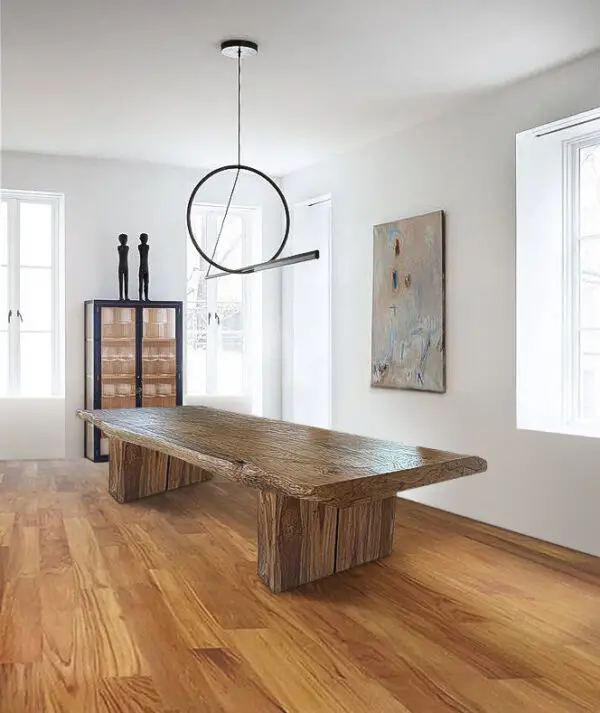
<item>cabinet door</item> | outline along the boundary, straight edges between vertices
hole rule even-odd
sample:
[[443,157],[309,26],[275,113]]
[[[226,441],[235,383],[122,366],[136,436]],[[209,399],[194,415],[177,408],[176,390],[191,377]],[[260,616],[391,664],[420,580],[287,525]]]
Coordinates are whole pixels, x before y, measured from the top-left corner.
[[142,322],[142,407],[169,406],[177,406],[178,365],[177,360],[177,311],[175,307],[143,307]]
[[[131,307],[112,307],[101,306],[100,314],[100,408],[105,409],[136,408],[136,309]],[[102,437],[100,441],[100,455],[108,455],[108,439]]]

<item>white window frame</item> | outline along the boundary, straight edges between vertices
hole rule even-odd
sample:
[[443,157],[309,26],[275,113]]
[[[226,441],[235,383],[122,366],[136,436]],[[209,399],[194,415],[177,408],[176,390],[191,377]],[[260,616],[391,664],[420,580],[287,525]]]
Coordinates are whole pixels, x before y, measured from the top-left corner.
[[[9,321],[7,315],[0,315],[0,319],[8,321],[9,365],[7,394],[0,394],[0,398],[48,398],[64,396],[64,330],[63,326],[64,312],[63,256],[64,248],[64,195],[53,193],[1,189],[0,198],[7,204],[8,274],[8,310],[13,312]],[[27,203],[50,204],[52,211],[52,232],[51,265],[39,269],[50,269],[52,290],[51,325],[50,331],[52,350],[51,385],[50,395],[21,395],[20,352],[21,320],[17,314],[21,314],[20,303],[20,277],[21,267],[36,267],[20,265],[20,204]],[[48,330],[26,330],[30,333],[48,333]],[[21,317],[26,320],[27,315]]]
[[[221,401],[225,402],[244,401],[251,409],[257,398],[256,384],[262,382],[259,375],[256,379],[257,363],[256,353],[260,351],[261,327],[262,320],[257,313],[260,303],[262,275],[247,275],[243,280],[242,306],[243,318],[243,377],[242,394],[224,394],[218,392],[217,353],[219,324],[212,318],[207,327],[206,392],[196,393],[187,389],[188,378],[186,372],[186,399],[188,403],[192,401],[207,399],[212,403]],[[250,264],[260,261],[262,216],[260,207],[230,206],[230,214],[242,217],[243,264]],[[212,255],[212,247],[206,247],[210,236],[215,237],[218,218],[223,216],[226,205],[195,202],[192,209],[202,218],[201,247],[208,255]],[[218,281],[229,279],[223,277],[216,280],[207,280],[207,312],[213,315],[216,311]],[[211,274],[219,272],[217,268],[210,267]],[[187,312],[188,302],[186,298],[185,308]],[[186,358],[186,365],[191,362]],[[185,341],[187,350],[187,334]]]
[[580,226],[580,151],[590,146],[600,145],[600,131],[593,131],[584,136],[565,142],[563,159],[564,171],[563,205],[564,227],[564,279],[564,418],[566,423],[600,434],[600,421],[587,419],[582,417],[581,344],[581,335],[583,331],[600,331],[600,329],[586,328],[581,327],[580,302],[581,282],[580,253],[582,241],[600,240],[600,234],[582,236]]

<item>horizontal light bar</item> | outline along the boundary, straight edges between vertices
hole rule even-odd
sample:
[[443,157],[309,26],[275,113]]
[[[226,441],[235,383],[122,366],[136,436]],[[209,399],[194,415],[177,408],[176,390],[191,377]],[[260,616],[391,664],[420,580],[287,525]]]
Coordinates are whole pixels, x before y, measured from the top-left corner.
[[246,267],[240,273],[232,273],[220,272],[207,275],[205,279],[209,280],[227,276],[231,274],[249,274],[274,268],[282,267],[307,261],[319,259],[320,255],[318,250],[315,250],[307,252],[267,261]]

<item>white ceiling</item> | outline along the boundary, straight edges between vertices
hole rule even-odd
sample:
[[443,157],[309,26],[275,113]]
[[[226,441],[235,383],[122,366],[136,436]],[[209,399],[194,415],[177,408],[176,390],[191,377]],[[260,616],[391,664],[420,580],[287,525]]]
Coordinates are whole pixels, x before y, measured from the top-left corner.
[[260,56],[244,63],[244,160],[279,175],[442,112],[466,98],[600,48],[600,0],[2,0],[2,90],[3,148],[63,154],[138,159],[194,166],[212,166],[235,159],[235,62],[222,57],[217,49],[221,40],[240,35],[260,42]]

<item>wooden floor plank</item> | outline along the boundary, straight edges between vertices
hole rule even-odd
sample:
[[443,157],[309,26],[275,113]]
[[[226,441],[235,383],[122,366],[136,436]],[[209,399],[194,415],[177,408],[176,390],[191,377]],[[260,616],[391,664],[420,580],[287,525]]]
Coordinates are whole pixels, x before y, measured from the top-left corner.
[[82,588],[104,587],[109,586],[109,579],[104,560],[92,528],[88,521],[83,518],[66,518],[64,522],[70,553],[73,559],[78,586]]
[[97,691],[97,699],[98,713],[157,713],[161,713],[164,709],[159,695],[150,676],[133,676],[133,677],[104,679],[99,685]]
[[257,578],[256,493],[220,478],[129,505],[117,505],[107,493],[107,468],[82,461],[55,461],[44,463],[0,463],[0,652],[0,713],[364,713],[598,713],[600,709],[600,560],[405,501],[396,502],[395,548],[391,556],[281,595],[272,594]]
[[209,713],[223,710],[212,692],[204,685],[200,663],[181,635],[158,589],[154,586],[141,584],[128,589],[119,589],[119,601],[131,629],[146,657],[151,678],[167,708],[187,710],[194,706]]
[[23,526],[19,524],[15,524],[11,541],[9,562],[8,563],[8,577],[14,579],[22,577],[35,577],[39,572],[40,559],[39,540],[39,528],[31,526]]
[[205,649],[220,648],[227,645],[227,639],[222,633],[218,624],[203,604],[194,589],[181,577],[166,570],[151,570],[150,575],[152,580],[158,589],[173,618],[177,623],[181,635],[191,649]]
[[[15,514],[14,512],[0,512],[0,547],[4,546],[9,547],[12,537]],[[0,500],[4,499],[4,497],[0,497]]]
[[285,713],[285,710],[261,682],[244,659],[230,649],[224,648],[195,649],[194,654],[199,663],[206,685],[213,694],[224,711],[240,711],[247,710],[268,713]]
[[340,657],[328,647],[320,646],[297,630],[293,634],[281,628],[255,631],[243,630],[232,632],[231,636],[236,648],[249,663],[271,693],[289,713],[303,713],[308,710],[318,713],[352,713],[356,711],[370,711],[374,713],[412,713],[378,682],[367,675],[351,662]]
[[12,663],[25,664],[37,662],[41,660],[42,639],[39,584],[35,578],[24,577],[16,579],[8,579],[4,588],[3,598],[0,608],[0,663]]
[[39,713],[45,710],[43,698],[42,678],[39,663],[0,663],[0,713]]

